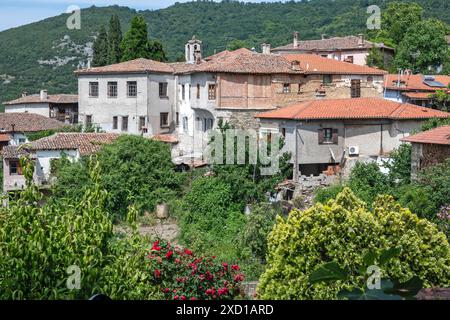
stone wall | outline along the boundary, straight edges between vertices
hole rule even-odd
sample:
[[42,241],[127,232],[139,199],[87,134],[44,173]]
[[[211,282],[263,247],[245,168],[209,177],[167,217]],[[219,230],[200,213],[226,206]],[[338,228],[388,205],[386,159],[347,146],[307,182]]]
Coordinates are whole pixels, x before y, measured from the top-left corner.
[[411,167],[412,171],[412,177],[415,178],[420,170],[436,165],[443,162],[448,158],[450,158],[450,146],[446,145],[428,144],[423,144],[413,143],[412,146]]

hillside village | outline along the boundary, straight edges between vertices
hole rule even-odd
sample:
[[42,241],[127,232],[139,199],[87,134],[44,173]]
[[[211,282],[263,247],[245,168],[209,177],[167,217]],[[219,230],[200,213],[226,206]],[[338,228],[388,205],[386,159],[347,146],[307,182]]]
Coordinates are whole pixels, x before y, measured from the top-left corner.
[[[260,48],[238,48],[205,55],[205,43],[194,35],[185,40],[184,61],[170,62],[141,57],[99,65],[90,59],[72,73],[78,83],[77,94],[49,94],[49,87],[3,102],[6,111],[0,114],[3,205],[4,215],[27,214],[27,218],[0,225],[13,231],[19,223],[33,224],[32,215],[38,212],[49,217],[50,229],[59,230],[61,239],[73,230],[71,226],[53,218],[67,209],[67,219],[80,221],[77,231],[98,235],[86,248],[98,247],[116,257],[113,266],[102,260],[106,273],[95,274],[88,289],[52,297],[22,287],[24,298],[84,298],[95,293],[103,293],[115,299],[232,299],[238,296],[259,299],[331,299],[347,297],[339,283],[330,282],[326,289],[313,275],[328,263],[338,263],[342,268],[361,267],[360,255],[373,254],[373,265],[384,254],[403,263],[402,270],[385,274],[392,279],[419,281],[420,285],[411,297],[446,297],[450,279],[449,213],[450,115],[448,105],[450,90],[450,75],[442,74],[442,66],[431,66],[429,75],[405,68],[395,74],[367,62],[375,49],[380,51],[383,65],[392,62],[397,50],[381,42],[370,41],[362,34],[304,40],[298,32],[292,32],[291,42],[277,48],[263,42]],[[149,259],[151,280],[132,277],[148,267],[123,248],[101,245],[122,236],[133,241],[133,248]],[[214,256],[223,261],[224,271],[218,275],[203,270],[199,281],[195,272],[205,266],[190,260],[196,254]],[[192,267],[192,277],[183,273],[165,275],[165,264],[171,261]],[[119,264],[126,264],[130,268],[116,276],[121,279],[134,279],[120,290],[111,285]],[[211,286],[191,293],[186,282],[204,281],[205,275]],[[214,154],[233,161],[219,164],[210,159],[211,149],[221,141]],[[22,253],[0,247],[0,252],[20,257]],[[351,232],[364,234],[360,244],[352,238]],[[340,251],[348,245],[350,263]],[[278,168],[270,174],[263,173],[275,162]],[[13,268],[6,260],[0,260],[0,268]],[[323,248],[322,257],[307,248]],[[361,289],[355,277],[348,283]],[[288,277],[282,270],[297,269]],[[232,140],[224,137],[227,131],[233,133]],[[425,248],[414,252],[412,244]],[[76,261],[78,253],[67,251]],[[269,146],[265,155],[258,149]]]

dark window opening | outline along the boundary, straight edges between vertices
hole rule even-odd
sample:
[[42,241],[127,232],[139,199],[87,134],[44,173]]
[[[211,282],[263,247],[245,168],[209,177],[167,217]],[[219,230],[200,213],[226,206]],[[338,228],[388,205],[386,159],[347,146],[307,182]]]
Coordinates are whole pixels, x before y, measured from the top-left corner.
[[118,128],[118,118],[119,117],[115,116],[113,118],[113,130],[117,130]]
[[107,94],[109,98],[116,98],[117,96],[117,82],[108,82],[107,87]]
[[169,125],[169,113],[160,113],[160,127],[168,127]]
[[22,169],[19,162],[20,161],[15,161],[10,161],[9,166],[9,174],[12,175],[22,175]]
[[123,116],[122,119],[122,131],[128,131],[128,116]]
[[139,128],[141,131],[145,129],[146,125],[146,118],[143,116],[142,115],[139,119]]
[[128,82],[127,83],[127,93],[128,97],[137,97],[137,82],[135,81],[130,81]]
[[291,85],[288,83],[284,83],[283,86],[283,93],[287,94],[291,92]]
[[92,97],[98,97],[99,95],[99,86],[98,82],[90,82],[89,85],[89,96]]
[[351,81],[351,98],[357,98],[361,97],[361,81],[358,79],[354,79],[352,80]]
[[210,84],[208,87],[208,100],[216,100],[216,85],[214,84]]
[[327,85],[332,83],[332,76],[330,75],[323,75],[323,84]]
[[338,131],[337,129],[327,128],[323,128],[325,129],[320,129],[318,132],[318,136],[319,144],[338,144]]
[[168,94],[168,83],[166,82],[162,82],[164,83],[159,83],[159,97],[162,98],[167,98]]

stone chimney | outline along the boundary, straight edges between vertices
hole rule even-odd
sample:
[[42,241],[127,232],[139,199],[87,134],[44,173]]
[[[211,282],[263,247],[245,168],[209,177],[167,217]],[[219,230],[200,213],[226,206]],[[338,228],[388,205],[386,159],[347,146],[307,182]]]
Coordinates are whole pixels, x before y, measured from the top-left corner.
[[321,40],[325,40],[326,38],[326,34],[321,34]]
[[46,101],[48,97],[47,92],[47,90],[41,90],[40,93],[40,100],[42,101]]
[[298,33],[297,31],[293,33],[293,46],[294,48],[298,48],[299,36],[299,31]]
[[358,34],[358,39],[359,37],[358,44],[361,48],[362,47],[364,46],[364,40],[365,42],[364,35],[362,34]]
[[265,54],[271,54],[271,45],[269,44],[264,43],[261,45],[262,49],[262,53]]
[[22,92],[22,97],[26,97],[27,96],[27,92]]
[[296,60],[295,60],[291,62],[291,68],[295,71],[300,71],[301,69],[300,65],[300,61]]

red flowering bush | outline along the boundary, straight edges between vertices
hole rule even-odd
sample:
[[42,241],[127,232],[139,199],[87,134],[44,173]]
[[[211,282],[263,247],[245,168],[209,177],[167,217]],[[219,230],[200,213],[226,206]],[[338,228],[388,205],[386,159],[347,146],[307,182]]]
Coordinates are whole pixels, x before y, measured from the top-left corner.
[[240,294],[241,290],[240,284],[244,280],[244,276],[240,271],[239,266],[235,265],[230,266],[226,263],[221,263],[217,262],[215,257],[196,257],[191,250],[184,248],[184,249],[159,240],[154,242],[152,247],[148,256],[152,270],[155,283],[160,287],[164,295],[165,299],[176,300],[230,300]]

